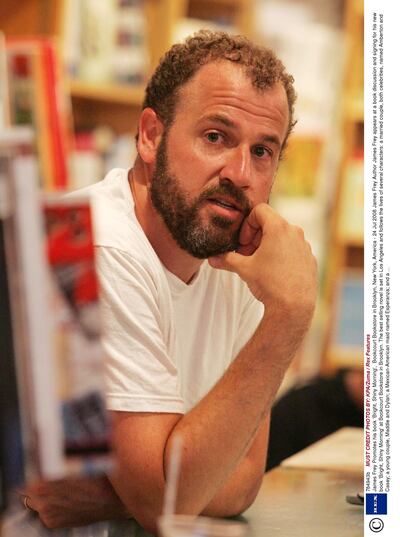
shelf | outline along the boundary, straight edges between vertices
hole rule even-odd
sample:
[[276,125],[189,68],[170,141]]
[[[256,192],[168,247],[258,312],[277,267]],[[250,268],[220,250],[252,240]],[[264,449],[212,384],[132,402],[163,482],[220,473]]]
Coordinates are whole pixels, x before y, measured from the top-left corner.
[[346,114],[350,120],[358,122],[364,122],[364,99],[363,95],[358,95],[347,99],[345,108]]
[[144,88],[141,86],[136,86],[109,84],[92,83],[90,82],[74,80],[70,80],[68,83],[69,90],[72,98],[86,99],[96,101],[100,101],[123,105],[140,106],[142,103],[144,95]]
[[357,16],[362,17],[364,16],[364,0],[355,0],[354,5],[354,11]]
[[328,351],[327,362],[327,368],[333,367],[335,370],[342,368],[363,369],[364,365],[363,350],[362,348],[351,348],[353,347],[345,348],[333,347]]
[[202,4],[205,5],[209,4],[213,4],[218,7],[226,7],[235,9],[236,8],[240,8],[247,7],[246,5],[246,1],[244,0],[192,0],[192,3]]
[[362,234],[347,234],[345,235],[340,235],[338,239],[338,243],[337,246],[345,249],[350,248],[363,248],[364,246],[364,235]]

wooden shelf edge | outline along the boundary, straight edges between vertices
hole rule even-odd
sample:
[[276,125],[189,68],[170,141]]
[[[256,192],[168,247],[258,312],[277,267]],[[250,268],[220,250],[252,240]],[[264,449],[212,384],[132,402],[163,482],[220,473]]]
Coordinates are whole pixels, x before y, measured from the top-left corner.
[[364,16],[364,0],[356,0],[355,3],[355,13],[359,16]]
[[350,368],[363,369],[364,365],[363,349],[350,347],[342,348],[335,346],[328,351],[326,366],[330,367],[334,367],[335,369],[342,368]]
[[340,234],[338,238],[338,247],[346,249],[347,248],[364,248],[364,235],[358,234]]
[[[217,5],[218,6],[222,7],[237,8],[241,8],[246,7],[246,2],[249,0],[208,0],[209,3],[212,3]],[[203,1],[205,0],[194,0],[199,3],[203,2],[208,3]]]
[[350,120],[358,122],[364,122],[364,95],[358,95],[348,98],[346,101],[345,107],[346,115]]
[[140,106],[142,103],[144,95],[144,88],[141,86],[136,86],[109,84],[94,83],[76,80],[69,80],[67,83],[72,98],[77,98],[107,102],[111,103],[135,106]]

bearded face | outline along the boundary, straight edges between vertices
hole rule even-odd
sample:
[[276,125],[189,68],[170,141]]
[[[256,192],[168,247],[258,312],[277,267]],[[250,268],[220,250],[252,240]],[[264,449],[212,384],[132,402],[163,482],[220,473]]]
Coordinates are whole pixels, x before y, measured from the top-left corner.
[[[242,190],[229,181],[222,182],[216,186],[205,188],[197,197],[191,198],[183,187],[177,176],[170,172],[167,151],[167,136],[165,132],[158,148],[156,163],[150,190],[151,198],[154,207],[160,215],[172,236],[180,247],[196,258],[203,259],[223,253],[235,250],[238,246],[238,241],[241,224],[251,209],[249,201]],[[202,213],[201,209],[211,200],[214,200],[220,196],[226,196],[235,201],[235,205],[240,208],[241,218],[234,220],[216,214],[212,215]]]

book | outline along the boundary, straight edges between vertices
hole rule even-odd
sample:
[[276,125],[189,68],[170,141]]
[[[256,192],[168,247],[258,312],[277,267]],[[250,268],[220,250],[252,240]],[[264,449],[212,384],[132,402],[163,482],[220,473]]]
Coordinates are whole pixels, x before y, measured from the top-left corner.
[[103,349],[100,341],[101,329],[99,299],[94,257],[93,236],[90,205],[87,199],[69,201],[57,198],[44,202],[44,217],[46,232],[46,245],[47,257],[50,269],[52,305],[51,328],[56,366],[57,389],[61,407],[64,438],[64,451],[69,468],[80,464],[79,456],[86,457],[84,471],[90,471],[96,467],[96,455],[101,461],[101,456],[110,450],[108,421],[102,393],[103,389],[102,367]]
[[150,61],[148,51],[148,34],[145,2],[141,0],[104,0],[100,3],[95,0],[65,0],[64,5],[63,30],[63,54],[66,61],[66,66],[70,77],[89,83],[123,84],[134,86],[143,84],[147,77]]
[[7,64],[5,43],[5,39],[4,35],[0,30],[0,129],[7,127],[10,123],[10,119],[9,114],[10,114],[9,93],[7,81]]
[[68,181],[68,158],[72,145],[72,131],[70,105],[67,95],[63,88],[60,64],[55,44],[50,38],[38,37],[13,37],[6,40],[8,84],[10,99],[10,123],[15,126],[22,125],[31,125],[35,129],[40,168],[40,182],[43,189],[49,191],[66,189]]
[[100,340],[99,302],[95,269],[90,205],[87,199],[69,200],[59,196],[44,198],[38,187],[35,155],[26,148],[19,153],[15,144],[9,151],[8,173],[3,176],[3,197],[7,200],[8,210],[3,212],[2,224],[4,233],[12,317],[13,343],[15,350],[19,406],[21,410],[22,436],[24,459],[24,480],[29,481],[38,477],[54,479],[76,474],[107,471],[111,465],[109,427],[104,401],[102,367],[103,352]]

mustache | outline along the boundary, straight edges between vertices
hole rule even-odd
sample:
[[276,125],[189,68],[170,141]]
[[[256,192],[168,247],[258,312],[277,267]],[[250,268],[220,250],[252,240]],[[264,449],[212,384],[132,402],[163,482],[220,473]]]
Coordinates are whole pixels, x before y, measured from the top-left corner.
[[211,197],[219,194],[228,196],[232,198],[238,205],[241,210],[246,217],[251,212],[252,206],[249,201],[243,190],[237,187],[231,182],[226,182],[214,187],[210,187],[203,191],[197,200],[197,204],[199,204]]

